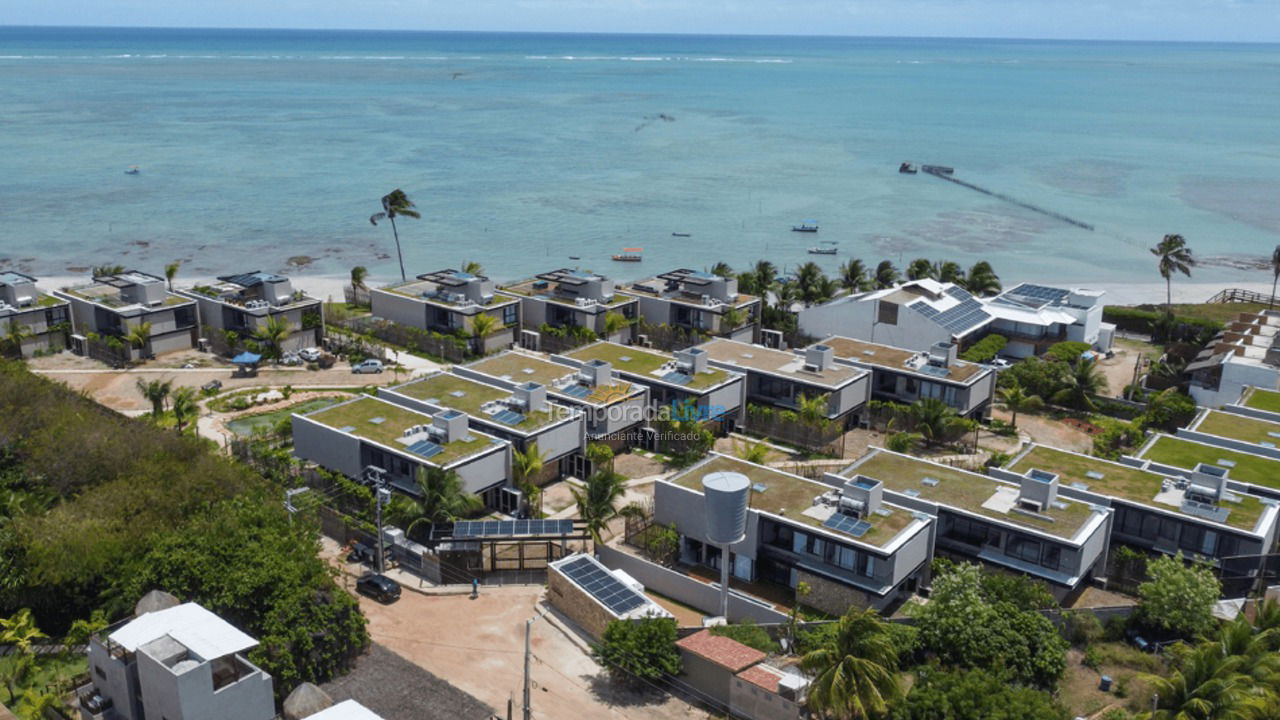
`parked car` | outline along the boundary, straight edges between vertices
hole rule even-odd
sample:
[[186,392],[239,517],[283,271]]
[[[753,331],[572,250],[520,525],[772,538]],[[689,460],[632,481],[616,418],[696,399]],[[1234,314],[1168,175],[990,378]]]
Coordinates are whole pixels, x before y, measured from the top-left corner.
[[381,602],[390,603],[400,598],[401,588],[396,582],[384,575],[370,573],[358,579],[356,585],[358,592]]
[[313,347],[303,349],[298,352],[298,356],[304,361],[310,363],[319,361],[323,352],[319,348]]
[[998,371],[1002,371],[1011,367],[1012,363],[1008,360],[1004,358],[994,358],[990,364],[993,367]]
[[287,366],[295,366],[303,364],[303,361],[299,354],[295,353],[285,353],[281,359],[281,363]]
[[[376,548],[363,542],[356,541],[352,543],[351,550],[346,559],[349,563],[367,563],[372,564],[377,561]],[[391,544],[386,544],[383,549],[385,558],[390,558],[392,549]]]
[[222,381],[215,379],[203,385],[201,389],[207,393],[215,393],[221,390],[222,386]]
[[363,374],[382,373],[384,369],[384,365],[380,360],[372,359],[367,359],[352,366],[352,372],[358,374]]

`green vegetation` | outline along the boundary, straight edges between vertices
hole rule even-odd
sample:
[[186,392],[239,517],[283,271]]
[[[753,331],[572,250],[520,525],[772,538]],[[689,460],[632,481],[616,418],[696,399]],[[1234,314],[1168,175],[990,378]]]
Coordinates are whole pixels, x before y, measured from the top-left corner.
[[1185,238],[1178,234],[1169,234],[1164,236],[1157,246],[1150,248],[1150,252],[1158,258],[1158,268],[1160,276],[1166,281],[1167,291],[1166,314],[1172,318],[1171,280],[1173,275],[1179,272],[1188,277],[1191,277],[1191,268],[1196,264],[1191,249],[1187,246]]
[[1250,443],[1258,444],[1266,442],[1273,443],[1280,443],[1280,424],[1255,419],[1240,415],[1211,410],[1195,429],[1200,432],[1239,440]]
[[1214,626],[1213,607],[1221,594],[1221,585],[1209,566],[1201,564],[1186,564],[1180,553],[1176,556],[1162,556],[1149,562],[1146,569],[1151,580],[1139,585],[1139,618],[1145,625],[1166,631],[1188,639],[1206,633]]
[[1269,412],[1280,413],[1280,392],[1265,390],[1258,388],[1254,388],[1250,392],[1244,403],[1248,407]]
[[587,530],[597,544],[603,542],[601,533],[607,526],[608,522],[619,515],[617,503],[625,493],[626,477],[613,470],[613,451],[606,445],[594,443],[588,446],[587,455],[595,471],[587,478],[585,488],[570,490],[578,507],[579,517],[587,523]]
[[682,661],[676,644],[677,636],[677,626],[674,619],[649,617],[638,620],[611,620],[606,628],[600,643],[593,646],[592,656],[604,666],[615,679],[629,683],[657,680],[666,675],[678,675],[682,670]]
[[1056,343],[1049,347],[1045,354],[1049,357],[1063,362],[1072,363],[1079,361],[1084,353],[1090,350],[1092,346],[1088,343],[1076,341],[1065,341]]
[[1116,324],[1119,330],[1150,334],[1160,341],[1173,340],[1204,341],[1223,328],[1224,322],[1215,318],[1224,311],[1230,317],[1245,311],[1241,304],[1227,304],[1174,306],[1175,312],[1171,319],[1161,310],[1157,310],[1150,306],[1131,307],[1121,306],[1106,306],[1103,312],[1103,321]]
[[766,653],[776,652],[779,644],[773,640],[767,631],[748,619],[744,623],[737,624],[716,626],[711,628],[711,635],[727,637],[747,646]]
[[873,609],[855,610],[850,611],[838,621],[833,641],[808,652],[801,658],[800,667],[812,680],[807,693],[808,710],[826,717],[858,720],[882,717],[902,695],[898,677],[898,652],[884,622]]
[[1071,715],[1046,692],[1015,684],[999,673],[974,670],[931,670],[924,673],[908,694],[904,703],[891,714],[892,720],[1027,720],[1067,720]]
[[33,375],[18,363],[0,364],[0,437],[4,439],[0,460],[0,522],[0,617],[29,607],[38,626],[52,635],[67,633],[79,621],[125,618],[141,594],[158,587],[185,601],[198,601],[262,642],[249,656],[275,678],[275,690],[283,697],[301,680],[324,682],[342,669],[368,642],[356,600],[336,586],[328,565],[319,557],[316,527],[305,514],[291,519],[280,503],[282,489],[245,467],[216,454],[209,442],[161,430],[144,421],[122,417],[63,387]]
[[416,219],[420,219],[420,214],[414,209],[415,205],[403,191],[397,188],[380,199],[383,210],[370,216],[369,220],[371,224],[376,226],[378,221],[385,219],[390,221],[393,231],[402,279],[403,282],[407,280],[404,268],[403,259],[395,218],[401,216]]
[[1265,487],[1280,488],[1280,461],[1185,440],[1171,436],[1162,436],[1143,453],[1142,457],[1180,468],[1193,469],[1200,463],[1225,467],[1219,461],[1224,460],[1235,463],[1228,471],[1229,477],[1234,480],[1250,483]]
[[387,515],[391,522],[404,528],[407,535],[420,523],[448,522],[475,514],[484,508],[480,497],[465,491],[463,482],[456,471],[434,468],[419,468],[415,476],[418,493],[417,498],[396,492],[388,506]]
[[[474,417],[483,417],[488,414],[481,407],[491,402],[505,399],[511,396],[511,392],[449,373],[442,372],[394,388],[396,392],[419,400],[430,401],[434,405],[457,409]],[[543,427],[558,419],[549,407],[533,413],[525,413],[522,421],[512,426],[527,431]]]
[[227,423],[227,428],[233,433],[242,437],[247,437],[262,432],[275,430],[283,422],[290,422],[291,417],[294,413],[303,414],[329,406],[339,401],[339,398],[314,398],[283,408],[265,413],[261,413],[235,419]]
[[[310,415],[310,419],[336,429],[351,428],[347,432],[392,448],[403,447],[398,441],[407,427],[430,423],[429,417],[387,402],[367,397],[343,403]],[[489,438],[473,432],[470,440],[455,440],[444,445],[442,451],[430,459],[431,464],[442,466],[459,459],[465,458],[490,446]]]
[[1007,345],[1008,340],[1005,336],[991,333],[973,345],[960,355],[960,359],[972,362],[985,363],[995,358],[998,354]]
[[[627,372],[648,378],[659,378],[654,373],[673,358],[666,355],[636,347],[600,342],[567,352],[568,356],[580,361],[602,360],[610,363],[615,370]],[[706,372],[696,374],[685,387],[692,389],[707,389],[725,381],[730,377],[726,371],[715,368],[709,368]],[[565,375],[572,370],[566,368]]]

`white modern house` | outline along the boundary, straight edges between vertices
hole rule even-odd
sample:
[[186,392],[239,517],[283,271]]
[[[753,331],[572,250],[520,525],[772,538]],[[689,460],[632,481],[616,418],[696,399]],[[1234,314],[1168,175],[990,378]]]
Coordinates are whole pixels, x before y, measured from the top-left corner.
[[615,293],[615,281],[598,273],[566,268],[561,268],[529,279],[501,287],[497,293],[501,296],[516,298],[520,301],[522,333],[520,345],[529,350],[543,350],[541,333],[544,326],[557,329],[580,327],[611,340],[630,339],[631,325],[607,338],[605,319],[609,313],[615,313],[630,321],[635,319],[638,302],[636,298]]
[[1089,343],[1095,350],[1104,352],[1110,349],[1115,331],[1115,325],[1102,322],[1104,290],[1066,289],[1026,283],[1022,283],[984,302],[987,311],[993,318],[989,330],[1010,340],[1000,354],[1015,358],[1020,358],[1043,354],[1054,343],[1068,341]]
[[259,643],[223,619],[193,602],[145,613],[108,634],[89,639],[88,660],[92,688],[82,688],[79,693],[81,720],[272,720],[275,716],[272,677],[244,658],[244,654]]
[[1191,375],[1190,393],[1198,405],[1215,408],[1235,402],[1247,386],[1272,391],[1280,387],[1280,342],[1276,341],[1280,333],[1280,311],[1267,310],[1256,313],[1242,313],[1233,321],[1227,324],[1211,345],[1186,367],[1186,372]]

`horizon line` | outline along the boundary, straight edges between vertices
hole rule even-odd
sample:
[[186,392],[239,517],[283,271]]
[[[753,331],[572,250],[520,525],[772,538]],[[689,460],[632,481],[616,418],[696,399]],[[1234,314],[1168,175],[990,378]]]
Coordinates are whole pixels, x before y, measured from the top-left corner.
[[663,37],[774,38],[901,40],[962,40],[1027,42],[1186,44],[1279,45],[1280,40],[1157,39],[1007,36],[899,35],[851,34],[747,33],[668,32],[593,31],[570,30],[505,30],[361,28],[303,27],[192,26],[159,25],[30,25],[0,23],[0,29],[113,30],[201,30],[255,32],[322,32],[345,33],[431,34],[554,35]]

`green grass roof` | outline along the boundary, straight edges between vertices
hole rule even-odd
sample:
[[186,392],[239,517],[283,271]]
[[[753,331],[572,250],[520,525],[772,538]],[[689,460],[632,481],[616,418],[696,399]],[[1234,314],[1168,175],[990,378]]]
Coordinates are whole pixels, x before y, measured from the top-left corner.
[[[595,360],[602,360],[610,363],[614,370],[627,372],[651,380],[658,381],[662,379],[652,373],[671,360],[672,356],[633,346],[627,346],[606,342],[597,342],[565,353],[566,356],[584,362]],[[696,375],[688,384],[680,387],[698,390],[711,388],[730,379],[730,374],[726,371],[708,366],[707,371]]]
[[[887,490],[904,493],[909,490],[917,491],[921,500],[961,509],[1070,540],[1086,524],[1094,513],[1090,504],[1059,497],[1059,501],[1066,507],[1049,507],[1039,517],[1018,512],[1007,512],[982,506],[1002,487],[1016,487],[986,476],[886,451],[878,451],[845,475],[862,474],[882,482]],[[924,484],[925,477],[938,480],[936,485]]]
[[1218,461],[1224,460],[1236,464],[1228,469],[1229,479],[1271,488],[1280,488],[1280,461],[1190,441],[1171,436],[1162,436],[1147,448],[1142,457],[1179,468],[1192,469],[1199,463],[1228,467]]
[[[458,410],[479,418],[490,418],[480,407],[486,403],[511,397],[512,393],[508,391],[448,373],[441,373],[392,388],[394,392],[437,405]],[[523,421],[509,427],[527,432],[546,426],[559,418],[549,407],[539,412],[526,414]]]
[[[547,387],[549,393],[557,392],[553,382],[568,375],[577,375],[577,369],[569,366],[520,353],[506,352],[483,359],[466,367],[497,378],[503,378],[516,383],[531,381],[541,383]],[[605,406],[624,401],[630,397],[635,386],[625,382],[617,382],[610,385],[598,386],[587,398],[574,398],[577,402]]]
[[[827,485],[723,455],[715,455],[708,461],[672,478],[670,482],[702,493],[702,479],[709,473],[720,471],[737,472],[747,476],[752,483],[766,486],[765,492],[750,491],[750,507],[784,517],[790,521],[821,528],[822,522],[801,512],[812,506],[814,498],[831,489]],[[883,547],[912,522],[914,515],[910,510],[892,505],[888,517],[876,515],[866,519],[873,527],[860,538],[846,538],[877,547]],[[846,537],[841,533],[824,528],[838,536]]]
[[1205,433],[1256,444],[1268,443],[1280,445],[1280,424],[1219,411],[1210,411],[1195,429]]
[[1280,392],[1266,390],[1258,388],[1253,388],[1245,400],[1244,405],[1248,407],[1269,412],[1280,413]]
[[[305,417],[309,419],[393,449],[405,449],[404,445],[398,441],[403,435],[405,429],[415,425],[431,424],[431,416],[404,408],[386,401],[370,397],[365,397],[314,412]],[[492,446],[492,439],[471,429],[471,440],[456,441],[443,445],[443,451],[427,461],[435,465],[446,465]]]
[[[1179,507],[1153,501],[1161,491],[1164,475],[1105,460],[1037,445],[1008,468],[1018,473],[1033,469],[1041,469],[1058,475],[1062,486],[1077,482],[1087,484],[1090,491],[1181,514]],[[1223,503],[1230,511],[1226,525],[1252,531],[1263,511],[1263,504],[1252,496],[1243,496],[1239,503]],[[1089,477],[1089,472],[1100,473],[1103,478]]]

